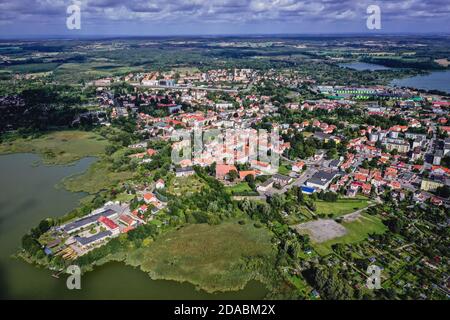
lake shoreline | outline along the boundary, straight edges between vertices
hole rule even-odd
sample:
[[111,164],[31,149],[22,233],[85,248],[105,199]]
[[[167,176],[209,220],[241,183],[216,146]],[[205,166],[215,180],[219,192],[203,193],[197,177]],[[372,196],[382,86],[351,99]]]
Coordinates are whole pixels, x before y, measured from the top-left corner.
[[[267,295],[269,291],[264,283],[253,278],[250,278],[244,283],[238,287],[231,287],[218,291],[211,290],[198,285],[191,281],[182,279],[169,279],[166,277],[152,277],[150,272],[147,272],[139,268],[138,273],[143,274],[151,281],[150,287],[153,287],[155,282],[159,286],[166,286],[161,281],[175,282],[183,287],[185,292],[189,292],[189,286],[193,286],[192,290],[199,291],[203,299],[214,299],[216,294],[236,294],[236,296],[245,298],[248,290],[253,295],[257,292],[262,292],[257,298],[262,298]],[[21,249],[17,249],[20,245],[20,234],[8,241],[10,242],[17,243],[16,249],[3,258],[6,265],[15,265],[26,270],[30,270],[25,266],[29,266],[40,275],[40,281],[51,284],[55,280],[50,274],[57,273],[63,270],[52,269],[44,260],[38,261],[25,255]],[[37,162],[36,158],[43,159],[39,153],[28,153],[14,152],[0,155],[4,160],[10,157],[15,158],[31,159],[24,164],[31,170],[38,171],[42,170],[47,171],[55,169],[59,171],[71,171],[70,175],[76,174],[81,170],[73,171],[81,165],[83,168],[83,172],[87,170],[91,164],[79,161],[72,164],[61,165],[53,164],[43,164],[32,166]],[[85,269],[83,274],[95,283],[99,271],[105,268],[110,269],[111,263],[118,262],[122,266],[117,269],[132,267],[133,271],[137,267],[125,262],[124,257],[112,256]],[[45,218],[53,215],[49,212],[67,212],[63,215],[58,215],[54,218],[61,218],[75,209],[80,205],[81,197],[72,207],[67,210],[53,210],[45,213],[42,217]],[[57,182],[48,186],[49,190],[59,190],[56,188],[61,179],[69,175],[64,174]],[[60,192],[77,195],[63,188],[60,188]],[[28,228],[36,226],[35,224],[27,223]],[[171,288],[177,285],[170,283],[166,284]],[[14,280],[11,279],[11,286],[15,287]],[[61,282],[57,285],[64,287],[66,284]],[[157,295],[159,291],[154,291],[151,296]],[[257,281],[260,285],[252,284],[252,281]],[[134,274],[136,272],[130,271],[126,273]],[[10,296],[10,298],[17,298],[17,296]],[[27,298],[36,298],[26,295]],[[132,277],[140,277],[137,274]],[[232,295],[230,299],[236,299]],[[15,262],[8,263],[7,260]],[[119,251],[118,256],[122,255]],[[137,284],[142,286],[142,283]],[[158,295],[157,299],[161,298]]]
[[[268,284],[260,277],[251,277],[239,286],[233,287],[223,288],[220,290],[215,290],[189,280],[189,279],[173,277],[158,276],[155,272],[143,270],[141,265],[132,263],[122,258],[116,256],[106,257],[89,266],[84,267],[82,270],[82,274],[94,272],[100,267],[116,262],[132,268],[147,275],[153,281],[167,281],[176,282],[182,284],[188,284],[194,286],[196,290],[202,291],[208,294],[213,294],[228,293],[237,292],[245,289],[249,282],[254,281],[258,282],[266,288],[267,288]],[[269,289],[266,293],[269,294]]]
[[[268,288],[271,285],[264,281],[264,278],[256,274],[250,277],[238,286],[223,288],[219,290],[215,290],[185,278],[173,277],[158,276],[155,272],[144,270],[141,265],[132,263],[127,260],[126,253],[122,252],[118,252],[117,254],[113,254],[97,261],[90,265],[82,267],[82,276],[89,274],[93,274],[99,271],[99,269],[113,263],[118,263],[123,266],[128,267],[147,275],[151,281],[164,281],[175,282],[183,285],[187,284],[194,287],[196,291],[201,291],[206,294],[217,295],[217,294],[238,292],[243,290],[252,282],[257,282],[267,290],[265,296],[269,295],[270,292]],[[9,257],[10,258],[32,266],[34,268],[47,271],[49,272],[49,277],[53,274],[61,274],[66,275],[63,269],[53,269],[49,268],[49,265],[37,260],[21,251],[19,251]]]
[[392,80],[389,84],[390,86],[405,87],[413,88],[418,90],[427,91],[438,91],[442,92],[447,95],[450,95],[450,70],[444,70],[440,71],[433,71],[426,74],[422,74],[410,77],[405,77]]

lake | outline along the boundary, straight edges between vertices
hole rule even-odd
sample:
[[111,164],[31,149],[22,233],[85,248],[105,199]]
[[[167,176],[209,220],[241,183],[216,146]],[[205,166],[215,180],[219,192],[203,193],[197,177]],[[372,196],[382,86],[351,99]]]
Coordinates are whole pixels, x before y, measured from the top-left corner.
[[417,76],[393,80],[390,84],[391,86],[395,85],[401,87],[411,87],[419,89],[428,90],[437,90],[445,92],[450,93],[450,70],[446,71],[434,71],[427,75],[419,75]]
[[342,63],[338,65],[341,67],[347,68],[359,71],[370,71],[387,70],[391,70],[392,68],[381,65],[369,63],[361,62],[352,62],[348,63]]
[[64,177],[85,171],[96,159],[86,158],[72,165],[56,166],[42,165],[39,156],[32,154],[0,155],[0,298],[13,299],[262,299],[268,292],[262,283],[251,280],[244,289],[240,291],[212,294],[197,289],[192,284],[161,280],[151,280],[146,273],[118,262],[106,264],[82,276],[82,290],[67,290],[65,283],[66,279],[63,275],[58,279],[53,278],[49,270],[38,268],[10,257],[19,249],[22,236],[31,228],[37,225],[43,218],[62,215],[73,209],[86,194],[69,192],[55,187]]

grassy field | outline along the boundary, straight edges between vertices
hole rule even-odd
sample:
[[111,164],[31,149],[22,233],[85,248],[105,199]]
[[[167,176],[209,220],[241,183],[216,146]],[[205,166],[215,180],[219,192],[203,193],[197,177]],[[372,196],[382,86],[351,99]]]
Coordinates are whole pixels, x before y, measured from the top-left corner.
[[110,169],[110,165],[106,159],[102,161],[99,161],[91,165],[86,172],[72,176],[63,179],[62,184],[66,190],[74,192],[85,192],[93,194],[105,189],[111,188],[117,184],[133,177],[134,173],[130,171],[115,172]]
[[13,153],[36,153],[42,156],[45,164],[68,164],[89,156],[98,156],[103,154],[108,141],[93,132],[75,131],[60,131],[50,133],[34,139],[18,139],[12,142],[6,142],[0,145],[0,154]]
[[287,277],[290,282],[295,286],[297,290],[301,292],[305,297],[310,295],[312,288],[308,285],[304,279],[298,276],[290,275],[287,276]]
[[331,246],[334,244],[340,243],[344,244],[349,243],[356,243],[361,241],[367,238],[368,234],[375,233],[380,234],[386,232],[386,227],[380,219],[376,217],[369,215],[363,212],[358,219],[354,221],[350,222],[343,222],[342,224],[347,230],[347,234],[341,237],[330,240],[319,244],[320,243],[313,244],[313,246],[317,252],[321,255],[326,255],[332,252]]
[[121,193],[117,195],[115,199],[116,201],[125,202],[129,202],[136,196],[132,194],[123,193]]
[[32,63],[30,64],[22,64],[10,66],[9,65],[8,70],[15,72],[24,73],[35,73],[46,72],[55,70],[58,66],[60,64],[56,63]]
[[186,226],[178,230],[166,233],[146,248],[142,248],[129,254],[128,263],[136,266],[140,266],[142,270],[149,273],[152,278],[182,281],[187,281],[209,292],[238,290],[244,287],[246,283],[255,276],[253,268],[247,268],[242,258],[250,258],[257,257],[262,258],[266,261],[271,261],[274,257],[270,234],[265,228],[257,228],[249,221],[244,225],[234,222],[225,222],[219,225],[197,224]]
[[174,71],[179,73],[181,74],[185,74],[187,73],[192,74],[196,72],[200,72],[200,70],[196,67],[178,67],[173,69]]
[[290,174],[291,170],[286,167],[288,166],[284,165],[280,165],[278,171],[278,173],[284,175],[288,176]]
[[185,177],[177,177],[172,180],[171,181],[168,187],[168,192],[173,195],[179,196],[180,195],[187,195],[195,193],[200,191],[202,187],[207,185],[196,175]]
[[344,199],[340,199],[336,202],[327,202],[320,200],[315,201],[316,209],[315,214],[323,214],[327,215],[329,214],[333,214],[333,217],[338,217],[350,213],[366,207],[370,204],[369,203],[368,199],[364,197],[357,197],[359,198]]
[[81,63],[65,63],[59,66],[54,72],[55,76],[59,81],[71,83],[76,82],[83,80],[87,81],[103,77],[114,75],[120,75],[125,74],[131,72],[141,72],[145,70],[141,67],[129,67],[124,65],[107,62],[93,62]]
[[248,184],[247,182],[242,182],[232,186],[226,187],[226,191],[231,194],[235,193],[244,192],[251,192],[252,190]]

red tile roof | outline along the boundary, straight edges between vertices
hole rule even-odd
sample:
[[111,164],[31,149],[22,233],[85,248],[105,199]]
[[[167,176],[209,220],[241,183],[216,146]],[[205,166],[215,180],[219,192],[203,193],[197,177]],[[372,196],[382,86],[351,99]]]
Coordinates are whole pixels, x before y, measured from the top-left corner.
[[244,178],[248,175],[253,175],[255,178],[256,174],[256,171],[254,170],[250,170],[248,171],[241,171],[239,172],[239,176],[241,180],[246,179]]
[[355,173],[355,180],[364,182],[367,181],[367,176],[364,174],[357,173],[356,175]]
[[133,226],[129,226],[125,228],[122,230],[122,233],[126,233],[134,229],[134,227]]
[[147,194],[144,194],[143,198],[147,201],[152,201],[156,200],[156,196],[154,194],[150,193],[145,193]]
[[237,170],[235,166],[233,165],[220,164],[216,166],[216,178],[221,178],[223,179],[229,172],[234,170],[235,171],[237,172]]
[[131,225],[134,221],[132,218],[126,215],[121,215],[119,219],[119,220],[127,225]]
[[114,229],[118,228],[118,225],[113,221],[107,217],[103,216],[102,216],[97,220],[99,221],[105,225],[106,227],[110,229]]

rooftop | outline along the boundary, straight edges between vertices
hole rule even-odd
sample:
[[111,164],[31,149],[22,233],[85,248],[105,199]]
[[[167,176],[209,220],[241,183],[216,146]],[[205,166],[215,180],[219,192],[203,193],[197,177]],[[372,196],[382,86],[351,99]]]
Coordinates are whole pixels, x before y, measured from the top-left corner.
[[64,231],[69,233],[74,230],[90,224],[98,220],[101,216],[107,217],[111,216],[117,213],[115,210],[109,209],[107,209],[99,213],[92,215],[86,217],[75,221],[65,225],[63,228]]
[[87,245],[100,239],[105,238],[112,235],[111,231],[103,231],[105,232],[100,232],[92,236],[88,237],[83,237],[77,236],[75,237],[78,243],[79,242],[82,246]]
[[337,171],[318,171],[310,178],[308,182],[318,185],[325,185],[331,181],[337,174]]

